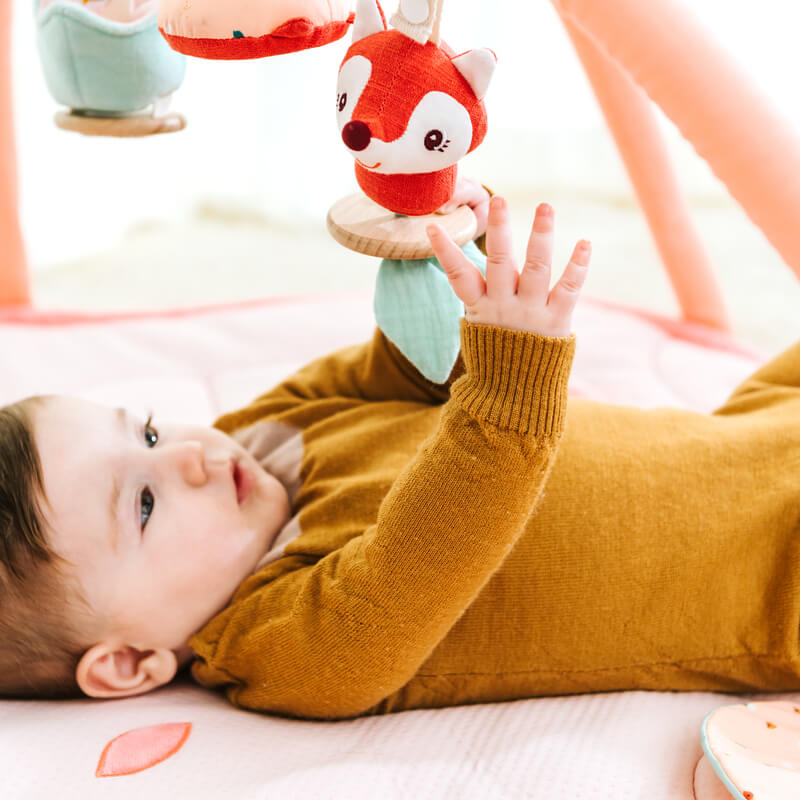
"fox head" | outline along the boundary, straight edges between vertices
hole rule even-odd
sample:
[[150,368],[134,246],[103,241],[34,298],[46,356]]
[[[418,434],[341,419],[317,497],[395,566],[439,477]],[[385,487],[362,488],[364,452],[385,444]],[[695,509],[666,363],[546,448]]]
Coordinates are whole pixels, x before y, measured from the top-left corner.
[[340,67],[337,91],[337,120],[342,139],[362,169],[379,175],[418,175],[438,172],[454,166],[463,156],[477,147],[485,136],[487,124],[485,107],[482,101],[496,64],[495,54],[487,49],[472,50],[457,56],[443,42],[441,46],[431,42],[421,45],[400,31],[387,29],[384,15],[377,0],[358,0],[353,32],[353,41]]

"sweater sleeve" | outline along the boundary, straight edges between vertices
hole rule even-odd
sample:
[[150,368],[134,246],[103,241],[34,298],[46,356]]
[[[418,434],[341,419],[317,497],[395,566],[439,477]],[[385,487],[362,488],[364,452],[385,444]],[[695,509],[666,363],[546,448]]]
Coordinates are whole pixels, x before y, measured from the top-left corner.
[[328,556],[263,583],[235,601],[189,642],[197,657],[191,673],[203,686],[224,688],[230,700],[239,707],[306,718],[337,719],[361,715],[409,681],[506,558],[537,505],[555,457],[564,426],[568,378],[575,350],[575,336],[556,338],[462,321],[460,331],[466,371],[453,385],[436,430],[421,446],[416,456],[398,476],[378,510],[376,523]]
[[796,342],[762,366],[740,384],[732,393],[726,402],[712,413],[719,416],[741,413],[764,405],[764,391],[776,393],[778,397],[788,391],[796,392],[800,387],[800,342]]

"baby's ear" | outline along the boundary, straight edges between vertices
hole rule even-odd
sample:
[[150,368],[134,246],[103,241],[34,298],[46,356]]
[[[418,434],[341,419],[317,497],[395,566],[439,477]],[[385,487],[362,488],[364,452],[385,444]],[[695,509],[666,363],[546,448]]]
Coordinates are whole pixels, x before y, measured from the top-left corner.
[[143,651],[118,642],[104,642],[89,649],[82,657],[76,669],[76,680],[81,689],[87,696],[99,698],[116,698],[146,693],[170,682],[178,671],[178,662],[175,653],[171,650],[162,648]]

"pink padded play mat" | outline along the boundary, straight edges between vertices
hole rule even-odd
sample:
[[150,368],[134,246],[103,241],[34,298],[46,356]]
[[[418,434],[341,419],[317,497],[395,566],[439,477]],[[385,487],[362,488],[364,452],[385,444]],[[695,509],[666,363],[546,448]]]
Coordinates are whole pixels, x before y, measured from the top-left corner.
[[[15,800],[49,798],[407,798],[552,798],[556,800],[720,800],[734,795],[704,761],[701,732],[704,719],[719,707],[765,699],[800,703],[800,696],[747,697],[705,693],[629,692],[538,699],[412,712],[333,723],[305,722],[243,712],[183,676],[158,692],[122,700],[0,701],[0,797]],[[768,357],[733,336],[721,294],[673,177],[650,104],[654,100],[672,118],[795,272],[800,272],[800,241],[794,221],[800,218],[800,189],[784,175],[800,175],[800,146],[728,60],[718,54],[689,16],[666,0],[553,0],[592,82],[649,223],[682,311],[675,319],[587,296],[578,304],[573,321],[578,343],[569,393],[639,407],[672,406],[707,412],[723,403],[733,388]],[[370,292],[259,298],[238,303],[159,312],[95,313],[37,310],[32,301],[24,246],[19,226],[10,75],[10,3],[0,5],[0,164],[5,178],[0,185],[0,405],[31,394],[66,393],[140,412],[153,405],[164,418],[208,425],[221,413],[242,405],[314,357],[369,339],[375,326]],[[715,89],[732,83],[742,87],[735,104]],[[742,152],[760,164],[758,174],[742,172]],[[663,37],[662,19],[671,19],[671,37]],[[719,131],[736,128],[737,136],[722,140]],[[742,122],[739,109],[748,108],[749,123]]]

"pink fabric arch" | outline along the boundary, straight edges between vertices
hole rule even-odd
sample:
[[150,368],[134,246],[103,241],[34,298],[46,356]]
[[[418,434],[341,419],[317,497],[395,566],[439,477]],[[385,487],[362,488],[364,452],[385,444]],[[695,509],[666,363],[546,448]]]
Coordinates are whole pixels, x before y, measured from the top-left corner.
[[0,306],[30,305],[30,292],[24,247],[19,224],[17,172],[12,101],[11,60],[11,34],[12,2],[1,2],[0,8],[0,259]]
[[569,19],[563,19],[564,24],[586,72],[619,150],[652,233],[659,253],[679,302],[683,318],[730,333],[731,326],[719,285],[710,262],[690,217],[688,207],[680,189],[651,103],[642,89],[635,84],[629,75]]
[[[552,0],[578,49],[619,146],[660,249],[686,319],[727,329],[726,316],[711,268],[696,243],[687,248],[683,239],[697,240],[687,215],[682,211],[671,218],[663,206],[675,198],[674,180],[664,157],[649,161],[649,151],[661,152],[657,134],[637,100],[630,109],[621,101],[625,94],[623,74],[629,75],[678,127],[791,268],[800,277],[800,140],[791,126],[773,108],[745,74],[685,10],[670,0]],[[637,124],[643,128],[634,136]]]

